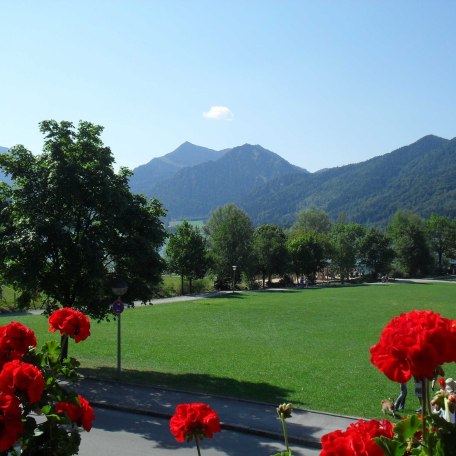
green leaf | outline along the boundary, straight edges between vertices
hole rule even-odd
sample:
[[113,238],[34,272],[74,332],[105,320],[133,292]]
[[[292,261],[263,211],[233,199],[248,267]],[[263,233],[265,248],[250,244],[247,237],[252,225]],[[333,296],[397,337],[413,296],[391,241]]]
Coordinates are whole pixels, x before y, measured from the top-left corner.
[[416,415],[412,415],[407,418],[398,422],[394,428],[394,431],[397,435],[399,441],[404,442],[414,436],[414,434],[422,429],[422,420]]
[[406,443],[395,440],[389,439],[383,436],[374,438],[373,439],[381,448],[385,456],[403,456],[404,453],[407,447]]
[[49,341],[47,341],[42,348],[42,354],[44,355],[43,359],[42,364],[46,362],[46,361],[52,364],[56,364],[59,360],[60,354],[60,345],[57,341],[53,340]]
[[52,408],[50,404],[49,406],[48,404],[46,405],[41,408],[41,412],[46,415],[48,415],[50,412]]

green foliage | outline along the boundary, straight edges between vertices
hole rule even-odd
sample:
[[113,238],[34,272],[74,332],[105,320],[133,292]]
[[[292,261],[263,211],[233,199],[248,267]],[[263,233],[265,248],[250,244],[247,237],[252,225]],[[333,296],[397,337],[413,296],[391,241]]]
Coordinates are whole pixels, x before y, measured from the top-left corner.
[[[193,227],[197,227],[201,229],[203,228],[205,224],[205,220],[187,220]],[[168,224],[168,228],[173,229],[177,228],[178,226],[182,224],[185,220],[171,220]]]
[[304,275],[313,277],[316,273],[320,271],[326,266],[330,247],[328,239],[326,235],[310,231],[291,237],[288,241],[287,247],[292,260],[294,271],[297,276]]
[[404,272],[413,276],[419,274],[427,273],[431,267],[431,258],[425,235],[423,220],[417,214],[405,211],[398,211],[393,217],[389,229],[390,235],[393,241],[393,247],[395,251],[397,262]]
[[251,221],[247,214],[233,204],[228,204],[213,211],[205,227],[205,231],[208,236],[208,241],[212,259],[212,264],[213,270],[219,279],[230,278],[233,273],[232,266],[237,265],[236,274],[238,278],[243,272],[251,276],[252,268],[252,245],[253,229]]
[[270,281],[273,274],[281,275],[286,272],[288,264],[288,254],[286,244],[286,238],[285,234],[281,228],[273,225],[266,224],[258,227],[254,230],[252,247],[253,259],[256,271],[262,275],[263,286],[264,288],[266,276]]
[[443,260],[454,255],[456,251],[456,223],[447,217],[434,214],[432,214],[430,218],[425,221],[425,231],[431,251],[437,256],[438,272],[441,273],[443,269]]
[[[22,397],[22,413],[24,424],[24,431],[21,436],[21,455],[28,456],[35,456],[46,454],[58,456],[66,456],[78,453],[81,438],[77,426],[65,415],[58,415],[55,408],[55,402],[77,402],[77,395],[68,386],[73,386],[78,379],[77,369],[80,363],[74,358],[66,358],[62,361],[60,360],[61,348],[57,341],[52,340],[45,343],[41,350],[30,349],[29,353],[24,355],[23,361],[38,367],[43,375],[45,384],[45,389],[38,403],[30,404]],[[37,422],[33,416],[38,414],[43,418]],[[66,382],[67,386],[63,387],[62,379]]]
[[305,232],[312,231],[325,234],[329,233],[331,229],[331,221],[327,213],[321,209],[314,207],[307,209],[303,209],[297,214],[296,220],[290,230],[293,233],[303,231]]
[[333,226],[331,232],[331,269],[340,276],[341,283],[344,283],[344,281],[356,267],[358,262],[360,249],[360,244],[365,234],[365,227],[358,224],[348,224],[338,223]]
[[385,455],[398,456],[402,456],[406,454],[426,456],[452,456],[456,455],[456,430],[455,426],[437,415],[431,414],[426,416],[425,420],[426,424],[426,441],[427,445],[422,442],[423,418],[414,414],[397,423],[394,428],[395,437],[392,440],[383,436],[374,439],[382,449]]
[[160,203],[131,193],[128,184],[130,172],[124,168],[115,174],[113,167],[113,157],[109,148],[104,146],[101,140],[102,127],[81,120],[76,130],[70,122],[50,121],[41,122],[40,130],[46,136],[42,155],[34,155],[22,146],[13,147],[9,154],[0,154],[0,167],[13,178],[13,186],[1,186],[1,203],[2,207],[0,228],[3,241],[0,247],[1,272],[4,282],[33,296],[40,291],[46,296],[48,305],[59,305],[76,307],[97,318],[103,318],[109,310],[109,304],[112,299],[111,282],[114,277],[121,276],[129,283],[127,299],[149,300],[159,283],[162,266],[159,249],[166,237],[160,217],[165,215]]
[[181,294],[184,294],[184,277],[188,277],[190,284],[190,294],[191,292],[191,283],[192,279],[203,278],[208,268],[209,264],[205,238],[201,234],[198,228],[193,227],[189,222],[185,221],[178,226],[175,233],[171,235],[166,246],[166,254],[168,258],[168,267],[170,271],[180,274],[181,278]]
[[391,263],[394,257],[394,251],[391,247],[391,240],[381,231],[375,228],[369,228],[359,243],[359,264],[367,270],[371,271],[372,278],[376,278],[380,274],[385,274],[390,271]]

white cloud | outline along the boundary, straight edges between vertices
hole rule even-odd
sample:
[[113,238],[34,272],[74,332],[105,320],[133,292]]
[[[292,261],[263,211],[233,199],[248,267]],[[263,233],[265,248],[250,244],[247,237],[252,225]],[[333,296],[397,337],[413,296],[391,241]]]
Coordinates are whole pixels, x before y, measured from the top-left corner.
[[225,120],[229,121],[233,120],[234,116],[234,115],[231,110],[227,107],[223,106],[212,106],[209,110],[208,112],[203,112],[203,117],[207,118],[205,119]]

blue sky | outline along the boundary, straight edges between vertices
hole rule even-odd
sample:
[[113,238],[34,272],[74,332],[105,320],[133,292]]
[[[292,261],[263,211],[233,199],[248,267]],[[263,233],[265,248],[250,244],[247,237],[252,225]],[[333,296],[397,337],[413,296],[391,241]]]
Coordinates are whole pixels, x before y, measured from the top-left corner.
[[311,171],[365,160],[411,143],[429,133],[450,139],[456,135],[456,1],[374,0],[275,0],[150,0],[6,1],[0,1],[0,146],[22,144],[35,153],[41,152],[42,139],[37,122],[47,119],[78,121],[87,120],[104,126],[103,140],[112,150],[118,165],[134,167],[171,151],[185,141],[215,149],[223,149],[247,143],[258,144]]

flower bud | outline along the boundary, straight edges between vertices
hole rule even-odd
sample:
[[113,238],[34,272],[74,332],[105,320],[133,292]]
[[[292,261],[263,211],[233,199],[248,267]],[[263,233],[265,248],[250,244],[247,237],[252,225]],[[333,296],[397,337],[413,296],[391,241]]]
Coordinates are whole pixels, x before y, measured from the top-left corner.
[[282,417],[285,419],[291,417],[292,408],[292,404],[290,403],[282,403],[284,404],[280,404],[278,408],[276,409],[278,414],[282,419]]

